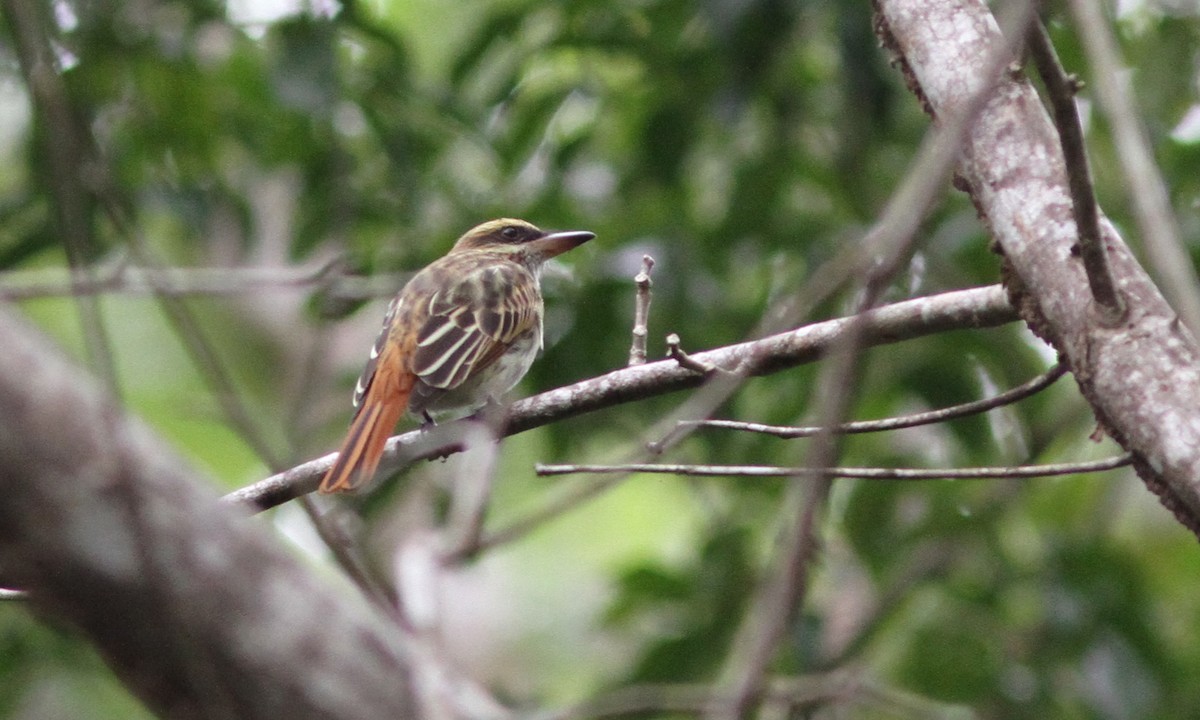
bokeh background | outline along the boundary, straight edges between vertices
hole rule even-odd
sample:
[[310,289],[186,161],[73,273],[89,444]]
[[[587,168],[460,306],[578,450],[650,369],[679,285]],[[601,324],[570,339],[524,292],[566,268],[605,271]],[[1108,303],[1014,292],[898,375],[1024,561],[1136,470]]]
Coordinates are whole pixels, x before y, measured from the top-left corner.
[[[797,294],[826,259],[860,239],[903,176],[929,123],[877,45],[866,0],[347,0],[195,2],[136,0],[3,0],[0,18],[0,298],[15,304],[91,371],[102,375],[107,345],[120,402],[169,440],[222,493],[334,449],[349,419],[349,394],[392,292],[479,220],[520,216],[547,228],[592,230],[599,236],[548,271],[546,351],[514,396],[545,390],[621,367],[628,355],[636,272],[645,253],[656,259],[649,351],[657,358],[670,331],[692,351],[747,339],[772,304]],[[780,675],[850,672],[856,688],[822,706],[818,717],[1153,718],[1200,716],[1200,547],[1129,471],[1023,482],[836,483],[811,592],[772,669]],[[440,575],[435,601],[446,648],[501,697],[523,708],[556,708],[637,682],[709,683],[717,676],[756,580],[770,562],[782,481],[632,476],[604,495]],[[1190,2],[1124,0],[1109,7],[1141,111],[1192,255],[1200,238],[1200,11]],[[1018,406],[943,425],[849,440],[843,464],[910,468],[1087,460],[1111,454],[1069,378]],[[853,416],[875,418],[976,399],[1027,380],[1053,363],[1048,350],[1016,324],[995,330],[953,332],[872,352]],[[12,602],[0,604],[0,718],[136,718],[149,716],[70,629]],[[529,432],[503,444],[488,526],[519,520],[576,480],[534,477],[534,461],[615,462],[639,450],[654,422],[686,399],[681,394],[626,405]],[[999,265],[966,197],[950,189],[922,228],[920,251],[888,300],[996,282]],[[460,466],[453,461],[418,467],[347,507],[362,517],[359,538],[381,575],[391,575],[406,537],[440,527],[447,486]],[[717,411],[719,417],[796,424],[808,416],[814,367],[750,381]],[[704,431],[689,438],[669,458],[681,462],[795,465],[803,456],[803,442]],[[1085,88],[1081,101],[1101,204],[1137,249],[1128,199],[1107,130]],[[262,516],[296,551],[339,576],[303,513],[290,505]],[[66,269],[71,253],[110,281],[93,317],[73,294]],[[1063,9],[1048,2],[1048,25],[1066,67],[1087,79],[1088,67]],[[62,69],[42,104],[32,102],[21,60],[40,48]],[[163,302],[127,267],[150,268],[174,299]],[[810,321],[844,313],[851,298],[837,296],[811,311]],[[103,342],[89,345],[82,328],[99,318]]]

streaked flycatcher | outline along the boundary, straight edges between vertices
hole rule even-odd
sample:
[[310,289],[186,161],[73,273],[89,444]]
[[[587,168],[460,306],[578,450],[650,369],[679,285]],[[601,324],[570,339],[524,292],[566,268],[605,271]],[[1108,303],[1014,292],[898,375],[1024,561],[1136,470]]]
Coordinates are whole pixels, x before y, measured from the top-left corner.
[[506,393],[525,375],[542,345],[543,305],[539,279],[544,262],[595,237],[590,231],[545,232],[521,219],[497,219],[478,225],[459,238],[448,254],[417,273],[390,303],[382,328],[356,386],[354,401],[356,412],[336,460],[320,484],[320,493],[352,491],[371,479],[379,463],[387,439],[404,410],[427,423],[432,422],[431,411],[474,410]]

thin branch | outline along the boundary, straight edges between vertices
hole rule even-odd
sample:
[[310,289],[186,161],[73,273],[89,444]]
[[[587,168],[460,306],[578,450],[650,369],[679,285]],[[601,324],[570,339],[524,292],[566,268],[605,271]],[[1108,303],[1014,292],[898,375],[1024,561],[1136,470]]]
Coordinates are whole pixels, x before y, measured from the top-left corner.
[[[1066,372],[1066,367],[1060,362],[1044,373],[1021,385],[992,397],[939,409],[884,419],[847,422],[832,428],[832,432],[839,434],[855,434],[888,431],[898,429],[939,423],[981,413],[1016,402],[1039,392],[1052,384]],[[804,438],[814,436],[824,428],[813,426],[783,426],[749,422],[713,419],[697,421],[681,421],[680,425],[686,426],[760,433],[784,439]]]
[[1089,162],[1075,100],[1079,80],[1065,72],[1044,26],[1039,20],[1031,24],[1029,35],[1029,49],[1038,73],[1044,82],[1053,111],[1053,118],[1061,142],[1079,241],[1079,252],[1093,298],[1099,309],[1101,319],[1109,326],[1118,324],[1127,309],[1110,270],[1099,227],[1099,214]]
[[833,477],[872,480],[964,480],[987,479],[1024,479],[1105,471],[1129,465],[1132,461],[1132,456],[1126,453],[1103,460],[1052,464],[940,469],[886,468],[740,466],[638,463],[608,465],[596,464],[537,464],[534,469],[539,476],[553,476],[584,473],[593,474],[625,474],[634,473],[667,474],[697,477],[736,477],[759,478]]
[[[906,605],[904,601],[913,597],[913,590],[928,580],[945,577],[956,560],[964,553],[964,547],[960,544],[944,542],[942,538],[930,537],[921,542],[916,548],[906,551],[904,559],[898,559],[899,569],[889,573],[887,583],[871,604],[871,610],[857,621],[852,634],[834,647],[829,648],[812,666],[813,670],[842,667],[863,652],[864,648],[888,626],[888,620],[900,613]],[[978,517],[981,523],[987,521]],[[999,508],[998,503],[991,508]]]
[[310,495],[299,499],[302,507],[321,540],[329,548],[337,563],[365,597],[373,601],[386,613],[394,618],[399,616],[400,606],[398,595],[392,585],[377,578],[363,556],[361,547],[350,537],[336,515],[338,509],[323,513]]
[[449,562],[461,562],[476,556],[481,548],[487,511],[491,500],[499,448],[498,441],[503,419],[500,408],[488,406],[481,422],[465,422],[466,435],[463,439],[465,462],[452,485],[452,500],[443,536],[442,560]]
[[[500,436],[507,436],[589,412],[700,385],[705,378],[678,366],[674,360],[664,360],[615,371],[513,403],[508,409]],[[995,327],[1017,319],[1001,286],[987,286],[898,302],[866,313],[863,319],[864,344],[875,346],[936,334],[951,329]],[[837,318],[753,341],[693,354],[694,358],[718,367],[742,367],[748,376],[768,375],[816,360],[841,333],[849,318]],[[262,511],[313,491],[336,457],[333,453],[307,462],[226,495],[224,500]],[[389,439],[381,469],[394,469],[403,464],[458,452],[462,449],[462,432],[454,429],[458,422],[440,425],[427,431],[413,430]],[[542,511],[554,517],[577,502],[568,497],[552,502]]]
[[28,599],[28,595],[24,590],[5,588],[0,588],[0,601],[24,601]]
[[1118,157],[1127,179],[1122,185],[1129,190],[1129,196],[1148,257],[1174,307],[1193,334],[1200,334],[1200,282],[1182,239],[1171,203],[1168,189],[1154,159],[1154,154],[1138,116],[1112,31],[1102,14],[1104,5],[1093,0],[1070,0],[1069,4],[1077,26],[1077,36],[1087,57],[1100,106],[1111,123]]
[[[250,412],[232,377],[190,306],[180,298],[156,290],[154,295],[168,321],[175,330],[200,377],[217,402],[230,426],[268,467],[275,469],[283,466],[279,455],[272,447]],[[123,210],[112,198],[105,198],[104,207],[110,220],[125,238],[131,255],[144,266],[158,267],[158,264],[145,243],[140,230],[127,219]],[[147,276],[153,281],[159,273],[151,273]]]
[[310,266],[292,267],[241,267],[219,268],[141,267],[130,265],[124,257],[116,261],[86,269],[67,271],[58,269],[0,272],[0,301],[19,301],[43,298],[109,294],[189,296],[227,296],[273,292],[306,291],[317,288],[333,299],[350,302],[393,295],[407,278],[408,274],[384,274],[367,277],[348,275],[338,258]]
[[636,288],[635,303],[635,315],[628,366],[645,364],[647,357],[648,320],[652,296],[652,284],[651,275],[655,262],[651,255],[643,255],[641,271],[634,278]]

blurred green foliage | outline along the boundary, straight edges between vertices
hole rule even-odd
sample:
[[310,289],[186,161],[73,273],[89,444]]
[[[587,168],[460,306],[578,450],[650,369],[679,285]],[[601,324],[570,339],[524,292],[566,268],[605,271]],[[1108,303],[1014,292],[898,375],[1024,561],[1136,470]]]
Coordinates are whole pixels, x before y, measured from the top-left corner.
[[[868,3],[825,0],[312,1],[295,7],[204,2],[72,1],[43,5],[41,39],[60,59],[71,124],[47,122],[25,94],[9,0],[0,39],[0,269],[31,273],[65,266],[49,144],[70,133],[87,140],[66,171],[84,179],[94,262],[110,265],[130,257],[171,266],[267,267],[340,261],[363,275],[410,271],[441,255],[460,232],[489,216],[522,216],[545,227],[591,229],[599,236],[547,275],[547,350],[520,390],[526,394],[621,367],[628,353],[633,277],[645,252],[656,258],[650,351],[657,357],[669,331],[697,350],[745,339],[774,301],[795,295],[824,260],[862,235],[903,175],[929,123],[876,46]],[[836,483],[809,597],[775,663],[780,674],[856,667],[874,690],[841,701],[842,717],[1148,718],[1200,716],[1200,548],[1130,473],[1005,482]],[[446,610],[464,623],[449,646],[469,649],[467,667],[523,707],[575,701],[630,682],[713,682],[771,553],[781,482],[634,477],[602,498],[482,557],[457,578],[470,592]],[[382,314],[383,298],[336,304],[311,286],[186,300],[278,464],[330,451],[347,421],[349,391]],[[227,420],[159,303],[147,297],[119,293],[101,300],[124,402],[226,490],[265,476],[269,464]],[[1068,378],[1036,398],[990,416],[847,442],[845,465],[993,465],[1085,459],[1114,451],[1089,440],[1093,421]],[[1045,349],[1017,327],[912,341],[872,353],[855,415],[877,417],[967,401],[1024,381],[1048,365]],[[1172,133],[1197,100],[1200,16],[1149,2],[1131,3],[1117,25],[1144,117],[1193,253],[1200,226],[1199,142]],[[0,718],[129,718],[138,712],[90,651],[65,631],[10,603],[0,607]],[[617,460],[638,449],[653,421],[682,401],[670,396],[578,418],[506,442],[489,524],[501,525],[538,507],[558,488],[530,475],[534,460]],[[891,299],[997,281],[997,264],[968,201],[951,190],[924,225],[921,252]],[[799,423],[808,410],[813,368],[751,381],[719,410],[722,416],[778,423]],[[682,443],[672,460],[795,465],[804,443],[703,431]],[[1126,231],[1128,198],[1103,118],[1092,111],[1088,130],[1101,203]],[[21,304],[28,315],[87,363],[73,301],[51,297]],[[407,492],[383,491],[363,505],[372,546],[386,568]],[[1051,12],[1051,33],[1069,70],[1089,74],[1068,22]],[[408,486],[453,472],[451,464],[414,470]],[[846,297],[817,308],[812,320],[842,312]],[[294,536],[295,513],[275,514],[280,531]]]

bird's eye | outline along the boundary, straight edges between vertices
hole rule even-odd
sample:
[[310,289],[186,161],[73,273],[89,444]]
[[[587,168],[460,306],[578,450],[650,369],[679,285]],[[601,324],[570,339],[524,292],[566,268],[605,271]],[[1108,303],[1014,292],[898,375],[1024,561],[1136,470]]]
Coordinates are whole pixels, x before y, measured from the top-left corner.
[[521,234],[519,228],[515,226],[506,226],[501,231],[501,236],[506,240],[511,241],[515,241],[519,239]]

